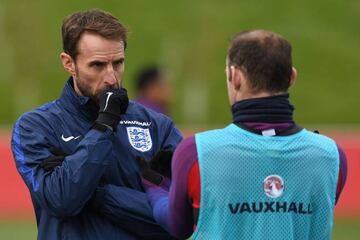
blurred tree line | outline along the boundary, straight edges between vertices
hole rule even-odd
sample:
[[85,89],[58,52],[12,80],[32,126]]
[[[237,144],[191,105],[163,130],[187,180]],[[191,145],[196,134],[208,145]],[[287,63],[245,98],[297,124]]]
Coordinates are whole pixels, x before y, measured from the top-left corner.
[[292,43],[294,64],[299,74],[297,83],[290,93],[292,102],[296,107],[295,116],[300,124],[323,124],[357,126],[360,121],[360,114],[358,110],[360,82],[355,71],[359,69],[360,41],[360,1],[352,0],[345,1],[325,0],[314,1],[306,0],[294,2],[290,1],[267,1],[263,0],[243,1],[234,0],[216,1],[205,0],[191,1],[140,0],[124,1],[50,1],[0,0],[0,99],[1,105],[0,126],[11,126],[21,114],[58,97],[67,78],[59,59],[59,55],[62,49],[60,28],[64,17],[75,11],[94,8],[99,8],[111,12],[130,28],[129,44],[126,53],[126,67],[124,81],[124,86],[129,89],[130,96],[134,97],[132,80],[137,69],[145,64],[156,63],[168,70],[174,89],[172,116],[177,124],[196,127],[221,126],[231,121],[230,107],[227,100],[224,68],[227,46],[232,35],[242,30],[259,28],[275,31],[286,37]]

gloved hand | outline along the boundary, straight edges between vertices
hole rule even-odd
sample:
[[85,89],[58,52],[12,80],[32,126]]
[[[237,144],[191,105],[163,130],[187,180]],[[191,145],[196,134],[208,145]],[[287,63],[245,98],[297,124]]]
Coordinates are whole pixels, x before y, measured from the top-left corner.
[[123,88],[118,89],[113,89],[107,90],[101,93],[99,97],[99,104],[100,108],[98,117],[95,123],[103,125],[110,127],[115,131],[120,119],[122,113],[123,115],[126,111],[129,103],[128,95],[127,94],[127,90]]
[[142,178],[154,184],[159,185],[163,182],[165,177],[171,179],[171,160],[173,152],[169,150],[161,150],[155,154],[153,158],[149,161],[147,161],[143,158],[139,156],[136,157],[136,161],[137,161],[141,172]]
[[163,182],[164,178],[161,174],[151,169],[150,166],[149,162],[148,162],[143,158],[139,156],[136,156],[136,160],[139,166],[142,178],[156,185],[159,185]]
[[52,171],[56,168],[55,167],[62,165],[62,163],[64,160],[65,156],[67,156],[68,155],[61,150],[54,147],[52,147],[48,150],[55,156],[51,156],[44,160],[40,163],[40,166],[47,171]]
[[163,149],[163,150],[158,151],[152,159],[150,160],[149,164],[151,169],[152,169],[166,177],[170,179],[171,179],[171,164],[173,153],[172,151]]

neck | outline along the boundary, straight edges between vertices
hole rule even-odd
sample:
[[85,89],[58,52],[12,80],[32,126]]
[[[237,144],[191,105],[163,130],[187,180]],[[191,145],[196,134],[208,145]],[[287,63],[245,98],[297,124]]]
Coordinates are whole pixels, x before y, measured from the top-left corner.
[[72,80],[73,86],[73,87],[75,91],[78,96],[84,96],[84,95],[78,86],[76,81],[74,77],[72,77],[73,81]]
[[234,98],[233,104],[240,101],[254,99],[270,97],[273,97],[281,95],[286,95],[289,93],[283,92],[278,92],[274,93],[266,92],[259,92],[253,93],[249,91],[245,92],[247,93],[239,92],[238,91],[236,95],[235,96],[235,100]]

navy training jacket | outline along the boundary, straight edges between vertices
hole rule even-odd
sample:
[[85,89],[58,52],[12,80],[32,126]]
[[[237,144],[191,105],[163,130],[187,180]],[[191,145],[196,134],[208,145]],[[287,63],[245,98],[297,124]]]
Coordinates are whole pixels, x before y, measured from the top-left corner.
[[[131,101],[126,113],[122,117],[115,134],[109,130],[102,132],[90,128],[97,117],[98,107],[87,97],[78,96],[73,89],[73,81],[71,77],[67,82],[60,98],[21,116],[14,126],[12,138],[12,149],[17,168],[30,192],[36,216],[38,228],[38,239],[126,239],[172,239],[153,219],[152,210],[142,186],[138,167],[134,157],[139,156],[149,160],[159,149],[167,149],[174,150],[182,138],[181,134],[170,119],[163,114],[157,113]],[[61,166],[56,167],[53,172],[46,172],[39,164],[53,154],[49,152],[49,147],[56,147],[68,154]]]

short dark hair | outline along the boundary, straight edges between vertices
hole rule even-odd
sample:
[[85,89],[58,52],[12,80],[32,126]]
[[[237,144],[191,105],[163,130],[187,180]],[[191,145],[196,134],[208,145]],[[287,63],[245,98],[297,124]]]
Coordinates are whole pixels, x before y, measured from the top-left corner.
[[109,13],[98,9],[92,9],[94,10],[80,11],[75,13],[65,18],[63,22],[62,29],[63,50],[73,58],[76,59],[78,54],[77,45],[79,40],[83,33],[87,31],[99,34],[101,36],[107,39],[124,41],[123,42],[125,49],[127,45],[127,35],[128,31],[119,21],[119,20]]
[[231,41],[228,51],[228,64],[238,67],[244,71],[249,82],[249,86],[253,92],[267,91],[270,92],[285,92],[289,89],[292,70],[292,58],[291,54],[292,50],[290,43],[283,37],[275,33],[262,30],[254,30],[252,31],[246,31],[236,34]]
[[149,86],[160,81],[161,81],[163,74],[162,70],[158,67],[154,66],[148,66],[143,68],[138,72],[138,73],[136,77],[136,88],[139,92],[140,91],[144,90]]

